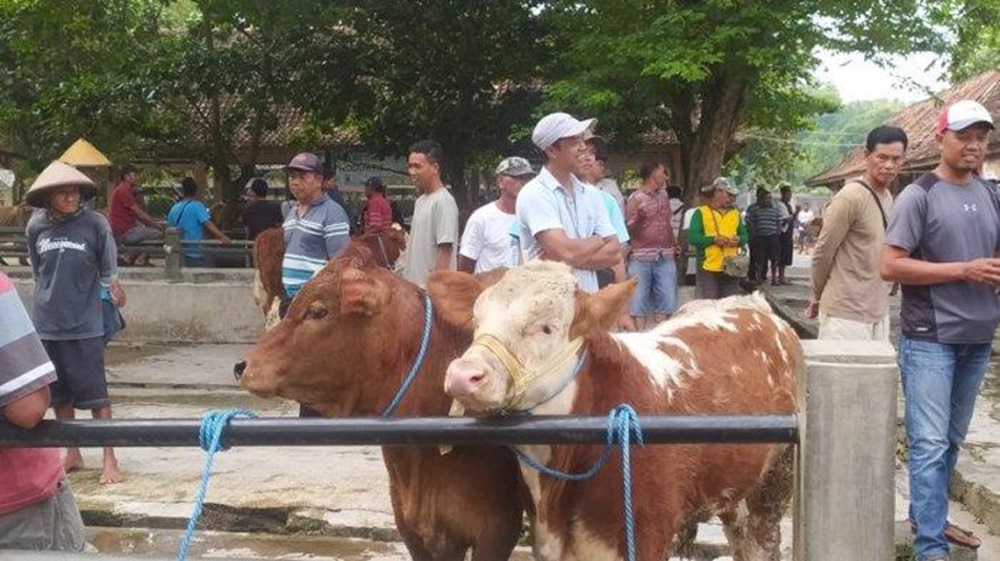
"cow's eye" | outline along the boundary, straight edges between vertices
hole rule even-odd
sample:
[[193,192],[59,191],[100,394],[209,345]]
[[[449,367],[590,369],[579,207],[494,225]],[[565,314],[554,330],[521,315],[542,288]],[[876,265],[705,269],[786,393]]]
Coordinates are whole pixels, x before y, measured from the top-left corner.
[[542,332],[547,335],[550,335],[552,332],[552,328],[548,325],[544,325],[542,328]]
[[324,308],[320,308],[316,307],[314,308],[307,308],[304,315],[304,319],[309,319],[316,320],[321,319],[327,315],[327,310]]

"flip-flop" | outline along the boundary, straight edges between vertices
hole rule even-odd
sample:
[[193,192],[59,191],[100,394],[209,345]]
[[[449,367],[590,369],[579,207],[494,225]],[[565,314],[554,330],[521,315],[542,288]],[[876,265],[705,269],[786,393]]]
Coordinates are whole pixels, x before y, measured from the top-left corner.
[[982,544],[981,539],[975,536],[973,532],[948,522],[945,527],[945,538],[951,543],[973,549],[978,549]]
[[[982,543],[980,538],[974,535],[972,531],[960,527],[947,521],[944,532],[947,541],[953,544],[973,549],[978,549]],[[910,520],[911,531],[916,534],[917,528],[915,522]]]

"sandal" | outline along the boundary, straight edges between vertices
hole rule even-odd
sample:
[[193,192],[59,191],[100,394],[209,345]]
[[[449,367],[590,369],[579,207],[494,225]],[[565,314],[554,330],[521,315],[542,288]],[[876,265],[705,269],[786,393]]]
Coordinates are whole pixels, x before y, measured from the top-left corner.
[[[982,542],[980,538],[974,535],[972,531],[960,527],[948,521],[945,526],[944,532],[946,540],[953,544],[973,549],[977,549],[981,546]],[[914,521],[910,520],[911,531],[916,533],[916,525]]]

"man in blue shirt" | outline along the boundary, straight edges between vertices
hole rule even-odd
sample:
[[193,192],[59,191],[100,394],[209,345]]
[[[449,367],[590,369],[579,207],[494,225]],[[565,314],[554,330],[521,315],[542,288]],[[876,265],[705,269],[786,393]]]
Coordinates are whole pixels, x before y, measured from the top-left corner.
[[574,173],[580,164],[580,156],[585,151],[584,132],[595,123],[595,119],[580,121],[565,113],[554,113],[542,118],[533,130],[532,141],[543,154],[545,161],[542,171],[522,189],[517,200],[516,211],[521,230],[520,240],[525,259],[543,258],[563,262],[571,266],[581,288],[590,293],[598,291],[597,270],[612,267],[621,260],[621,246],[609,218],[603,198],[597,189],[582,182]]
[[[204,230],[208,230],[215,238],[227,244],[232,241],[212,221],[208,210],[202,202],[196,199],[198,191],[198,186],[192,177],[185,177],[181,182],[183,198],[172,206],[167,216],[167,223],[169,227],[180,228],[183,241],[199,242],[204,239]],[[206,265],[205,254],[201,245],[184,246],[184,265],[190,267],[202,267]]]

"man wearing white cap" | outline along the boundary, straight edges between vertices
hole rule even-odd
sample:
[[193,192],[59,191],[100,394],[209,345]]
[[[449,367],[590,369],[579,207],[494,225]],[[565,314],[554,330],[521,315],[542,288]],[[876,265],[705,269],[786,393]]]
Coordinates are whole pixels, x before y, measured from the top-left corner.
[[527,181],[536,174],[526,159],[514,156],[502,160],[495,170],[496,180],[500,195],[497,200],[479,208],[469,218],[461,239],[459,254],[458,269],[470,273],[480,273],[503,267],[513,267],[509,230],[516,219],[515,211],[518,194]]
[[541,258],[563,262],[571,266],[581,288],[587,292],[596,292],[598,288],[596,270],[612,267],[621,260],[620,246],[615,230],[611,224],[600,192],[579,180],[574,174],[585,146],[583,133],[595,123],[595,119],[580,121],[565,113],[553,113],[542,118],[533,130],[532,141],[543,153],[545,164],[539,174],[522,189],[517,199],[516,212],[521,231],[520,240],[525,259]]
[[949,541],[974,548],[980,546],[980,539],[947,522],[949,481],[973,414],[976,397],[989,361],[995,331],[1000,319],[1000,258],[1000,195],[975,175],[983,163],[993,124],[991,115],[981,104],[965,99],[945,108],[938,121],[936,138],[940,149],[939,166],[906,187],[896,200],[885,237],[880,269],[883,280],[900,282],[902,288],[901,329],[899,359],[905,402],[906,431],[909,444],[911,498],[909,516],[917,534],[914,544],[918,561],[949,561]]
[[[125,294],[117,279],[117,251],[110,225],[103,215],[82,207],[81,202],[96,195],[96,187],[88,177],[69,165],[56,161],[49,165],[38,177],[25,196],[27,204],[45,211],[34,213],[26,228],[28,248],[35,283],[34,302],[34,323],[46,351],[54,364],[57,380],[51,387],[53,405],[58,419],[73,420],[76,409],[91,410],[94,419],[111,419],[111,407],[105,374],[104,353],[104,324],[100,297],[102,287],[108,289],[113,302],[120,306],[125,304]],[[99,481],[103,484],[120,482],[122,477],[113,449],[107,446],[104,450],[103,469]],[[79,448],[68,448],[64,463],[67,472],[84,467]]]

